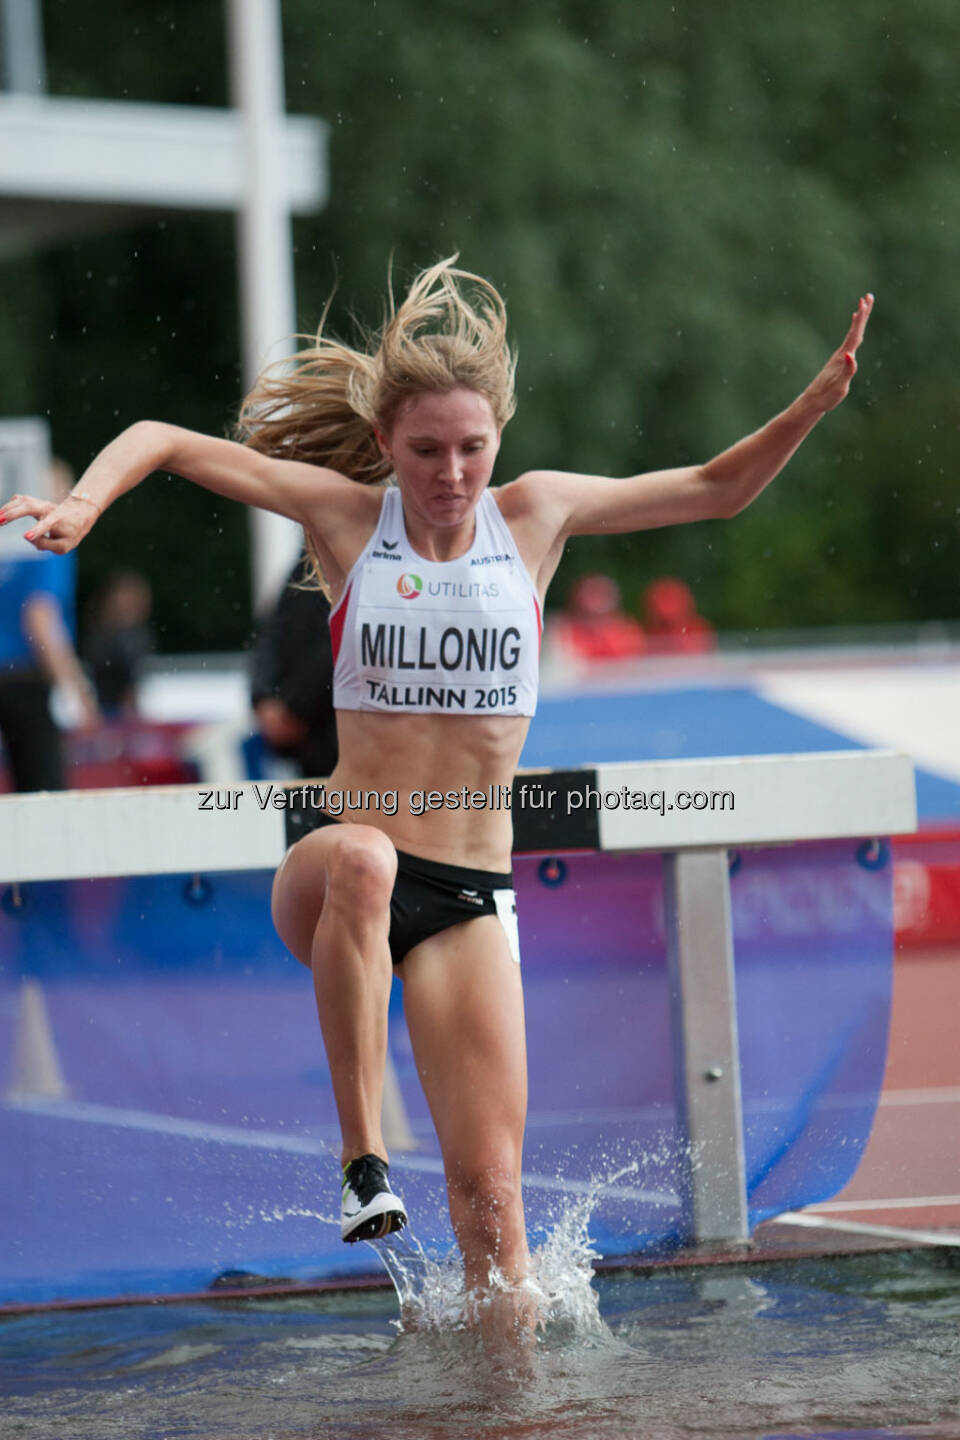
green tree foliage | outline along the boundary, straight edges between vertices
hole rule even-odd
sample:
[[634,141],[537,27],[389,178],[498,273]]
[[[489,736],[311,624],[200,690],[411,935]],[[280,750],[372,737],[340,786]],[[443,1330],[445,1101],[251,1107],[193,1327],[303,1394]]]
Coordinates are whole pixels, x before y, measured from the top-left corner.
[[[857,296],[868,287],[879,296],[852,399],[821,425],[774,486],[737,520],[572,544],[554,596],[579,572],[601,567],[617,575],[632,605],[656,574],[681,574],[716,625],[738,628],[955,617],[960,550],[952,464],[959,420],[943,346],[960,319],[950,245],[960,206],[955,162],[960,122],[952,65],[960,37],[960,16],[951,0],[919,0],[898,10],[853,0],[840,9],[823,0],[781,6],[582,0],[455,0],[450,3],[284,0],[288,108],[321,116],[331,125],[331,201],[324,214],[296,222],[299,325],[309,331],[336,283],[330,326],[349,338],[354,317],[377,324],[391,253],[398,285],[417,267],[453,250],[504,289],[521,355],[519,411],[505,435],[500,478],[535,465],[622,475],[708,457],[789,403],[840,339]],[[239,395],[232,237],[227,220],[191,218],[72,244],[20,268],[22,304],[0,335],[3,352],[22,354],[22,406],[51,410],[59,447],[80,463],[120,425],[143,413],[221,431]],[[67,93],[224,103],[223,10],[212,0],[128,1],[121,9],[99,0],[47,0],[52,89]],[[246,624],[244,525],[233,509],[171,481],[126,501],[88,541],[98,566],[119,550],[152,570],[170,646],[235,645]]]

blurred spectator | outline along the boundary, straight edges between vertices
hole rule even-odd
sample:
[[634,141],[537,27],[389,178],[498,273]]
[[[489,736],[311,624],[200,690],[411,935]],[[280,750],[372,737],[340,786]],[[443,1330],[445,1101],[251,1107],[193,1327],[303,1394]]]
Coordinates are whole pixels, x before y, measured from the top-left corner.
[[254,644],[252,660],[251,696],[261,736],[277,755],[294,760],[304,777],[329,776],[337,761],[338,747],[332,700],[333,659],[328,620],[331,606],[323,592],[311,586],[309,566],[303,557],[294,568],[273,610],[262,621]]
[[605,575],[591,574],[579,578],[568,588],[564,610],[552,619],[550,640],[560,655],[578,659],[599,660],[617,659],[642,655],[647,648],[643,629],[637,619],[623,611],[619,588],[613,579]]
[[715,648],[716,641],[713,627],[697,613],[694,597],[689,587],[680,579],[664,577],[650,584],[644,592],[644,615],[643,624],[647,639],[648,652],[652,654],[701,653]]
[[153,635],[149,622],[152,606],[152,595],[149,583],[143,575],[134,571],[116,571],[109,575],[89,606],[82,649],[83,657],[91,672],[99,703],[106,716],[128,718],[137,714],[136,687],[142,661],[153,649]]
[[[24,558],[0,559],[0,726],[15,791],[57,790],[65,787],[59,730],[50,711],[51,694],[54,684],[69,713],[80,725],[95,726],[101,718],[94,692],[82,669],[74,648],[76,554],[58,555],[51,552],[37,552],[24,545]],[[54,496],[66,494],[73,482],[73,474],[63,461],[54,461],[51,468]]]

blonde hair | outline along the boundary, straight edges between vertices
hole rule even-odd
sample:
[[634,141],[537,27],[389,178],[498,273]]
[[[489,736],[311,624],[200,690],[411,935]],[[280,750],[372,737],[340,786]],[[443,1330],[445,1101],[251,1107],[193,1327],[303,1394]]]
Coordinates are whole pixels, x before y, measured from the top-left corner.
[[[328,467],[364,485],[387,480],[392,466],[379,450],[374,427],[388,434],[404,405],[421,395],[468,387],[487,398],[499,430],[514,414],[516,356],[508,344],[506,308],[497,288],[481,277],[455,267],[456,254],[419,273],[402,302],[397,306],[389,278],[387,311],[380,331],[364,335],[361,348],[350,347],[322,333],[330,303],[325,307],[317,334],[306,349],[262,373],[244,400],[236,428],[236,439],[262,453]],[[320,583],[319,562],[308,539],[307,550]]]

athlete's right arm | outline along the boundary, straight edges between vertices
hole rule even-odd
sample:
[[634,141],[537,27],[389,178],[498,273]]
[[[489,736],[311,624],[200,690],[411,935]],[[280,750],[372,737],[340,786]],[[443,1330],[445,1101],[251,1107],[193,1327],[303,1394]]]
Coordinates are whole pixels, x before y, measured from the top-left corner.
[[355,487],[350,480],[322,467],[264,456],[240,444],[155,421],[139,421],[120,434],[99,453],[65,501],[57,505],[28,496],[16,496],[0,510],[0,523],[32,515],[38,522],[26,536],[37,548],[64,553],[74,548],[108,506],[156,470],[171,471],[225,497],[316,526],[317,511],[326,512],[332,520]]

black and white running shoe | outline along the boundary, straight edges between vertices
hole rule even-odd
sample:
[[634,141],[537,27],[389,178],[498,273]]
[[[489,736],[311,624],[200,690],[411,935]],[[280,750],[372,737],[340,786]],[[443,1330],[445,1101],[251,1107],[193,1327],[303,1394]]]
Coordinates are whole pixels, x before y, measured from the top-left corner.
[[341,1217],[341,1237],[346,1242],[377,1239],[399,1230],[406,1224],[407,1218],[403,1203],[391,1190],[387,1173],[388,1165],[376,1155],[368,1154],[350,1162],[343,1170]]

